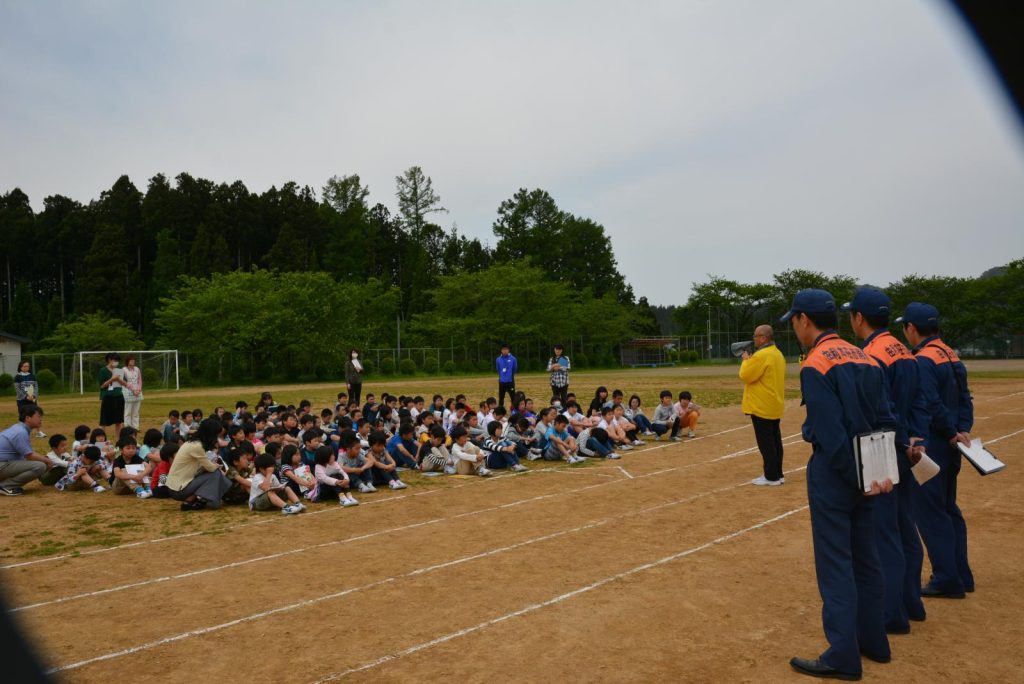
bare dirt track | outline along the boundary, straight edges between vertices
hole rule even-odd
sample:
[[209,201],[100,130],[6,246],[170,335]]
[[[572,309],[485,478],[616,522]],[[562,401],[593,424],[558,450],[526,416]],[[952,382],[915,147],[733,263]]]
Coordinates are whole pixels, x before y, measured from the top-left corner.
[[[651,444],[614,462],[541,469],[491,480],[455,479],[366,496],[355,510],[317,504],[296,518],[231,511],[185,515],[124,498],[106,497],[101,512],[90,496],[31,496],[3,501],[2,547],[18,548],[14,536],[83,525],[119,543],[3,555],[0,576],[16,615],[65,681],[285,681],[559,680],[630,681],[805,681],[786,664],[791,655],[814,656],[823,648],[803,471],[810,448],[797,437],[804,410],[791,400],[782,426],[787,445],[785,486],[761,490],[747,484],[760,470],[752,432],[735,406],[706,410],[697,440]],[[1021,681],[1024,584],[1019,570],[1024,551],[1019,531],[1024,520],[1024,384],[1017,378],[981,377],[972,380],[978,418],[974,434],[990,442],[1008,470],[983,479],[967,465],[960,476],[961,504],[967,518],[978,591],[963,601],[930,601],[928,619],[907,636],[892,637],[894,661],[886,666],[865,661],[865,679],[927,683],[940,679],[962,682]]]

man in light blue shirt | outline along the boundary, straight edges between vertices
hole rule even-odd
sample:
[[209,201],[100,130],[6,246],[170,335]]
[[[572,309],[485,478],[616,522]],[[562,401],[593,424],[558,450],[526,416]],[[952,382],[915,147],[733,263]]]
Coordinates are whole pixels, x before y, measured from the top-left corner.
[[47,458],[32,449],[30,435],[33,430],[39,431],[43,420],[43,410],[35,404],[26,404],[19,407],[19,422],[0,433],[0,494],[8,496],[16,496],[24,494],[22,486],[42,476],[51,466]]

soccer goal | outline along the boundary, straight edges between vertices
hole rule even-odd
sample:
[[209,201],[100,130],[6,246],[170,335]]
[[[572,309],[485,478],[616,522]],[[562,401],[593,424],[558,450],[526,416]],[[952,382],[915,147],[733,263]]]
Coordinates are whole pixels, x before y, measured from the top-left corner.
[[[143,381],[143,391],[150,389],[180,389],[178,349],[170,350],[138,350],[116,351],[121,357],[120,367],[124,366],[127,355],[134,355],[136,362],[142,373]],[[77,383],[81,394],[98,389],[98,376],[100,369],[105,366],[105,356],[113,351],[80,351],[75,354],[75,361],[72,367],[72,387]]]

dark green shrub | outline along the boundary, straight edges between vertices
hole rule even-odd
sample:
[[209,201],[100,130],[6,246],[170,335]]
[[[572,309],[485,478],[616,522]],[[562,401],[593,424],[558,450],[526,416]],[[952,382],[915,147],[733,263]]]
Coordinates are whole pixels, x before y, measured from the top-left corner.
[[410,358],[400,360],[399,368],[402,375],[414,375],[417,371],[417,366],[414,360]]
[[[178,375],[178,380],[181,387],[187,387],[191,386],[193,382],[192,373],[188,367],[180,367]],[[269,371],[266,376],[269,378]]]
[[374,361],[367,359],[361,361],[363,368],[363,375],[366,376],[373,374],[376,370],[376,365]]
[[162,383],[158,372],[155,368],[147,367],[142,370],[143,388],[148,387],[152,388]]
[[0,376],[0,391],[10,389],[13,385],[14,380],[12,375],[8,373],[2,373]]
[[454,375],[456,373],[457,369],[456,363],[452,360],[447,360],[449,361],[445,361],[442,367],[442,371],[446,374],[450,375]]
[[437,358],[433,357],[427,357],[423,363],[423,369],[425,373],[432,375],[436,375],[439,370],[439,363]]
[[573,368],[582,369],[588,368],[591,363],[588,355],[583,352],[576,353],[571,360]]
[[381,373],[386,376],[390,376],[395,374],[396,370],[396,364],[394,359],[390,357],[386,357],[381,361],[380,366]]
[[495,369],[492,361],[485,359],[480,359],[476,364],[476,368],[477,372],[486,373]]
[[57,389],[59,385],[59,379],[52,370],[44,368],[37,373],[36,378],[41,391],[53,391]]

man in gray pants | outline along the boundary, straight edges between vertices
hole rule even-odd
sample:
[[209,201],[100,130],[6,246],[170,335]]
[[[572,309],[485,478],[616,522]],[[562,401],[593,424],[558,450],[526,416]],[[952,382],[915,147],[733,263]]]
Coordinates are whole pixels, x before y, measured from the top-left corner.
[[19,407],[19,421],[0,433],[0,494],[8,496],[16,496],[24,494],[22,486],[41,477],[51,466],[47,458],[32,449],[30,437],[31,432],[40,430],[43,419],[43,410],[35,404],[25,404]]

